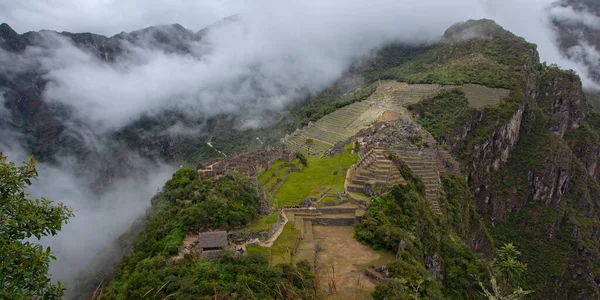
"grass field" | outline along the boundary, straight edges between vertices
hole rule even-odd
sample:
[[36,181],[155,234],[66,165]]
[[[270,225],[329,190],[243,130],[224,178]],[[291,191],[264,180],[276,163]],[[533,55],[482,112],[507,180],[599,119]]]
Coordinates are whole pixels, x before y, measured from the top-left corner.
[[270,169],[264,172],[258,177],[258,181],[259,183],[263,181],[274,173],[278,171],[278,167],[286,162],[282,160],[278,160],[272,164]]
[[292,262],[292,258],[291,254],[296,244],[297,239],[301,237],[301,232],[293,227],[295,226],[294,222],[288,222],[284,227],[282,233],[274,243],[271,248],[271,262],[273,266],[280,263],[288,263]]
[[347,169],[358,160],[358,154],[351,152],[351,144],[343,153],[332,157],[329,156],[322,158],[315,156],[308,157],[308,167],[305,167],[302,172],[292,173],[289,176],[274,196],[276,200],[276,205],[280,206],[297,205],[309,195],[314,190],[318,189],[323,186],[327,186],[331,187],[330,193],[344,192],[344,183]]
[[323,206],[327,204],[333,204],[338,203],[338,198],[333,195],[329,194],[328,193],[320,202],[319,200],[318,206]]
[[246,250],[248,254],[255,253],[257,252],[262,254],[268,260],[270,265],[271,265],[271,248],[267,247],[257,246],[249,246],[251,247],[246,247]]
[[506,89],[494,88],[490,88],[485,86],[473,84],[466,84],[459,87],[465,92],[465,93],[469,103],[472,107],[479,108],[491,105],[495,105],[505,98],[509,95],[510,91]]
[[242,230],[250,231],[254,230],[265,231],[270,229],[274,223],[276,223],[278,219],[278,212],[274,211],[268,215],[264,216],[257,220],[253,222],[250,226],[242,228],[244,229]]

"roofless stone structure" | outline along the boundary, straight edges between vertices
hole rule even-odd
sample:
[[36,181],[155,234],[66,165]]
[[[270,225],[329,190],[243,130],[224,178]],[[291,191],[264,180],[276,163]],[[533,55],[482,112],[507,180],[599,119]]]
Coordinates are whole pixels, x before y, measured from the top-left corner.
[[278,160],[290,161],[294,158],[294,154],[285,148],[278,148],[269,146],[262,149],[249,152],[245,152],[233,155],[229,157],[216,159],[210,163],[207,167],[199,166],[198,172],[201,176],[210,177],[215,177],[226,174],[231,171],[236,171],[247,176],[256,176],[262,172],[269,169],[272,163]]

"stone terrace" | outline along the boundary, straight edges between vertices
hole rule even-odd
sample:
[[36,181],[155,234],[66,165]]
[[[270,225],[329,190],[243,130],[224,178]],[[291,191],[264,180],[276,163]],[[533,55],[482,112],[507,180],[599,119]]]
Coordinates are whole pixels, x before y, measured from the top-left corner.
[[370,148],[353,167],[349,169],[347,178],[346,179],[346,191],[363,193],[367,195],[372,195],[374,189],[378,186],[384,186],[389,187],[401,183],[405,183],[398,169],[393,163],[392,161],[385,157],[384,150],[383,148]]
[[281,140],[294,152],[307,153],[309,149],[306,140],[311,139],[315,142],[310,148],[312,154],[322,153],[338,142],[347,140],[363,129],[367,128],[380,119],[387,112],[393,112],[397,119],[407,111],[404,105],[420,101],[428,97],[432,97],[445,87],[432,84],[409,84],[392,81],[380,81],[375,92],[370,97],[363,101],[354,103],[339,109],[331,113],[301,129],[297,129],[293,134],[287,136]]
[[[419,125],[409,119],[384,122],[379,122],[375,124],[370,128],[362,131],[356,136],[361,145],[361,152],[363,153],[359,162],[373,156],[373,151],[381,153],[385,150],[396,155],[407,164],[416,175],[420,176],[426,188],[426,198],[430,203],[433,210],[438,214],[442,213],[438,202],[441,185],[440,172],[456,172],[457,168],[455,163],[447,151],[441,149],[435,140]],[[347,187],[347,192],[358,192],[356,184],[356,176],[348,176]],[[385,167],[385,163],[379,165]],[[381,155],[377,158],[383,158]]]

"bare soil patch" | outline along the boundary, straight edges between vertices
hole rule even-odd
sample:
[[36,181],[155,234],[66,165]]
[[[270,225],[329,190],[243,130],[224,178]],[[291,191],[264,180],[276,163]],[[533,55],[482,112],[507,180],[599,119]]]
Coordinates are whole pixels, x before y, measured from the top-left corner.
[[353,238],[353,227],[349,226],[319,226],[315,225],[312,227],[315,242],[323,249],[317,255],[318,275],[320,279],[320,286],[324,289],[329,289],[328,279],[335,275],[335,284],[337,292],[329,295],[328,299],[372,299],[371,294],[375,287],[376,283],[367,278],[363,273],[364,269],[372,265],[378,267],[389,262],[394,258],[392,254],[380,251],[376,251],[362,244]]
[[395,120],[400,118],[402,114],[400,113],[388,110],[385,110],[378,119],[378,121],[390,121]]

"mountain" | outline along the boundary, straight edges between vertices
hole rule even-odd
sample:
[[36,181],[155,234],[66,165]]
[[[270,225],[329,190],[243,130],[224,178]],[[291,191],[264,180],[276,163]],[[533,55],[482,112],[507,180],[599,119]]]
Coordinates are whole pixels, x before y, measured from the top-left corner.
[[[277,208],[280,202],[294,200],[284,192],[290,189],[299,193],[302,186],[317,185],[319,192],[331,184],[329,179],[314,183],[309,170],[330,155],[336,157],[354,149],[358,151],[357,165],[362,162],[374,164],[377,169],[366,169],[377,174],[394,162],[405,181],[378,194],[377,183],[365,183],[365,189],[359,192],[354,183],[344,182],[342,189],[349,198],[368,209],[354,228],[354,237],[367,245],[392,252],[396,257],[384,268],[369,271],[380,283],[371,296],[379,300],[413,292],[421,297],[450,299],[481,298],[479,280],[486,278],[485,266],[502,259],[495,249],[517,246],[527,266],[519,285],[535,299],[598,299],[600,241],[597,237],[600,215],[597,162],[600,153],[598,115],[591,108],[577,73],[541,63],[536,46],[502,28],[490,20],[470,20],[450,27],[438,44],[419,47],[392,45],[381,49],[373,59],[354,65],[349,72],[365,79],[367,85],[376,87],[367,93],[368,98],[360,97],[330,109],[316,105],[317,116],[305,128],[299,128],[283,140],[287,146],[309,155],[310,164],[295,177],[279,176],[280,167],[263,172],[275,180],[257,178],[257,189],[269,191],[265,197]],[[254,276],[273,276],[266,271],[257,270],[255,265],[266,262],[251,255],[252,262],[228,257],[219,264],[191,259],[165,264],[170,252],[157,248],[173,238],[173,231],[149,229],[126,257],[113,284],[107,286],[109,295],[124,294],[132,296],[179,275],[182,282],[169,283],[162,293],[182,296],[243,294],[259,291],[263,297],[284,288],[287,296],[296,289],[276,279],[263,288],[251,285],[241,289],[235,284],[248,279],[229,274],[233,264],[241,264]],[[173,193],[184,192],[166,187],[147,222],[153,229],[160,223],[173,230],[189,230],[198,227],[175,224],[162,218],[184,212],[194,214],[171,200]],[[369,111],[389,105],[378,101],[406,101],[419,100],[406,105],[406,111],[368,121]],[[306,266],[300,263],[296,266],[275,266],[271,272],[283,272],[279,268],[304,274]],[[306,294],[314,279],[306,274],[296,292]],[[197,284],[185,285],[194,270],[204,270]],[[209,222],[201,228],[224,228],[238,234],[238,228]],[[293,239],[303,235],[288,228],[279,239]],[[324,175],[346,170],[336,164],[319,172]],[[438,200],[431,200],[429,190],[439,186],[442,190]],[[438,159],[444,162],[439,174],[428,170]],[[190,185],[181,189],[198,188],[201,180],[191,174]],[[345,150],[327,145],[340,138],[346,145]],[[272,259],[279,246],[267,246],[266,255]],[[220,292],[208,288],[209,282],[220,283]],[[301,252],[303,240],[314,237],[305,235],[297,241]],[[315,98],[336,100],[325,92]],[[384,157],[385,149],[400,156]],[[182,174],[176,174],[169,185],[180,180]],[[342,132],[335,124],[349,124]],[[309,200],[298,205],[314,205]],[[410,125],[411,119],[422,127]],[[402,84],[395,91],[394,82]],[[404,112],[412,117],[401,118]],[[459,167],[452,167],[455,158]],[[200,200],[195,205],[206,205]],[[317,155],[311,155],[310,146]]]
[[[268,201],[279,210],[280,200],[310,206],[315,193],[339,205],[338,195],[327,194],[329,184],[342,190],[335,193],[353,198],[342,175],[352,167],[343,165],[342,158],[357,164],[375,159],[375,165],[403,178],[401,183],[386,187],[372,180],[352,204],[363,209],[350,239],[393,254],[389,266],[373,273],[380,280],[372,295],[380,300],[402,291],[407,297],[414,289],[420,297],[452,299],[481,298],[479,280],[488,280],[487,266],[500,257],[494,250],[514,242],[528,267],[518,285],[532,292],[529,297],[537,299],[595,299],[600,297],[600,198],[598,160],[600,153],[600,116],[592,110],[577,73],[540,62],[536,46],[507,31],[491,20],[471,20],[451,26],[438,43],[416,46],[393,44],[378,50],[372,58],[356,62],[337,83],[287,108],[276,121],[254,130],[237,127],[242,116],[222,114],[217,117],[195,119],[175,111],[140,117],[124,128],[101,137],[110,150],[98,152],[66,122],[72,112],[64,104],[42,101],[49,71],[35,64],[26,70],[0,66],[0,88],[12,118],[0,120],[0,133],[18,132],[28,152],[47,162],[66,154],[76,156],[83,164],[99,164],[110,179],[127,167],[131,153],[141,153],[144,157],[177,162],[186,161],[191,165],[220,156],[213,146],[232,155],[230,167],[240,172],[243,163],[274,151],[262,145],[285,145],[304,154],[246,177],[233,173],[219,178],[202,178],[195,169],[180,169],[153,200],[153,206],[144,220],[145,229],[128,252],[113,281],[105,285],[107,296],[143,296],[150,289],[163,298],[171,294],[190,298],[198,296],[232,298],[241,293],[249,297],[257,288],[264,297],[318,294],[310,262],[272,267],[258,254],[238,259],[229,256],[221,261],[197,261],[187,254],[175,259],[186,235],[194,240],[198,230],[223,229],[238,232],[243,228],[266,232],[289,217],[257,216],[258,201]],[[8,53],[25,53],[32,44],[42,50],[56,46],[50,36],[57,35],[104,62],[116,63],[132,49],[125,44],[167,53],[199,56],[188,45],[202,41],[204,32],[193,33],[178,25],[163,26],[107,37],[98,35],[46,32],[15,33],[6,23],[0,27],[0,46]],[[595,29],[557,19],[554,23],[565,33],[558,36],[565,53],[584,42],[595,46]],[[285,249],[315,237],[287,226],[282,229],[280,253],[272,249],[273,244],[253,250],[277,257],[293,256]],[[401,112],[376,115],[365,113],[387,105],[384,101],[400,101],[417,99],[397,109]],[[161,134],[179,122],[201,129],[193,134]],[[594,1],[566,2],[576,9],[598,9]],[[282,188],[292,194],[307,191],[301,202],[293,197],[277,199]],[[589,65],[592,75],[596,61],[592,57],[572,56]],[[431,200],[431,187],[440,188],[439,199]],[[389,82],[400,83],[405,90],[387,89]],[[381,150],[395,148],[398,155],[385,156]],[[379,149],[367,148],[369,139],[376,139]],[[203,169],[229,159],[222,159],[198,166]],[[251,275],[238,276],[236,269],[243,268]],[[582,34],[585,39],[572,40],[572,33]],[[323,162],[340,156],[340,163]],[[443,167],[429,170],[430,166],[443,162]],[[323,168],[311,172],[311,163]],[[309,249],[312,255],[319,252],[316,246]],[[408,144],[396,149],[398,140]],[[344,123],[344,129],[335,128],[336,123]],[[251,149],[256,152],[230,154]],[[301,156],[309,162],[302,167]]]

